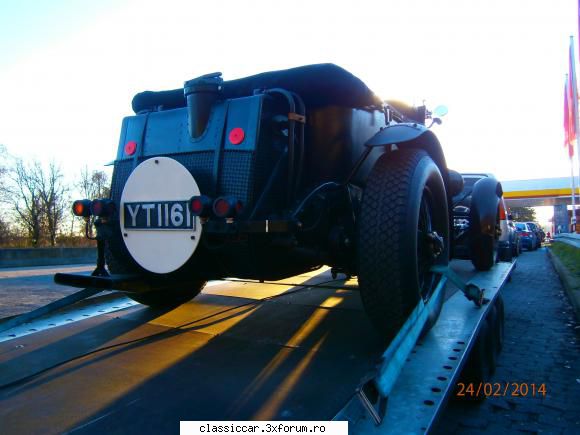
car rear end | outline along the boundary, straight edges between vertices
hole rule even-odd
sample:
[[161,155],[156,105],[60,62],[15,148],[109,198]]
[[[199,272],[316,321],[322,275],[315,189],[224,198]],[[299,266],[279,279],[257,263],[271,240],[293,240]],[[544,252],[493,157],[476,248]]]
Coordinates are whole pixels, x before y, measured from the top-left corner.
[[[114,274],[156,274],[160,275],[201,274],[204,280],[231,276],[256,279],[277,279],[298,274],[324,264],[345,264],[352,259],[354,226],[352,209],[362,194],[361,183],[353,176],[353,184],[346,189],[343,181],[366,150],[364,143],[384,125],[384,113],[374,109],[359,110],[346,106],[351,101],[337,101],[337,95],[347,95],[305,80],[311,77],[326,81],[333,75],[347,89],[352,89],[353,76],[335,67],[315,66],[270,73],[224,82],[218,72],[187,81],[183,89],[138,94],[133,101],[134,115],[124,119],[114,167],[111,195],[114,211],[99,232],[107,242],[107,263]],[[302,90],[287,90],[284,83],[299,86]],[[365,163],[372,164],[370,156]]]
[[[220,95],[222,78],[215,74],[188,81],[183,89],[186,107],[162,107],[143,104],[137,114],[124,119],[113,174],[111,198],[118,212],[110,226],[112,233],[108,245],[109,266],[117,273],[130,271],[166,274],[185,269],[201,271],[209,276],[225,275],[227,271],[219,269],[216,252],[229,236],[233,220],[245,221],[281,213],[287,201],[288,114],[292,111],[282,97],[263,93],[235,98],[224,98]],[[229,250],[218,254],[224,257],[235,255],[241,268],[252,269],[244,237],[236,236]],[[200,244],[202,225],[206,241]]]
[[515,224],[517,232],[519,236],[521,248],[531,250],[535,249],[536,243],[536,238],[533,232],[529,226],[525,223],[516,222]]
[[536,247],[540,247],[542,242],[543,242],[545,236],[542,229],[541,228],[538,223],[532,222],[526,222],[527,224],[533,232],[536,237]]

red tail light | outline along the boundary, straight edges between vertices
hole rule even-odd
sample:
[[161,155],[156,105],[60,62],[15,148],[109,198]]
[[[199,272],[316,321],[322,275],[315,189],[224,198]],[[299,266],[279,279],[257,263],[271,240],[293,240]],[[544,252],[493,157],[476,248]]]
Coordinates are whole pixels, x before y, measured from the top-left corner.
[[87,199],[82,199],[84,200],[77,200],[73,202],[73,206],[72,207],[73,213],[75,216],[84,217],[89,217],[91,214],[91,201]]
[[520,234],[524,237],[530,237],[531,235],[531,233],[529,232],[525,232],[525,231]]
[[96,199],[92,201],[90,209],[91,210],[91,214],[96,216],[103,217],[111,216],[115,210],[115,206],[114,202],[108,199]]
[[221,197],[216,199],[213,205],[213,209],[215,216],[223,218],[232,217],[242,212],[243,206],[242,202],[232,197]]
[[208,196],[202,195],[200,196],[193,196],[190,200],[190,209],[193,215],[202,217],[206,217],[210,215],[212,208],[212,200]]

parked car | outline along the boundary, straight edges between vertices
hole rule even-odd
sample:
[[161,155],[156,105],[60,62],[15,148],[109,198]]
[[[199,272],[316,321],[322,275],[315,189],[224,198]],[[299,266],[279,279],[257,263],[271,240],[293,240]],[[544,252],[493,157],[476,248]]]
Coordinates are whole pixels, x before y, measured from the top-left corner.
[[[489,270],[497,260],[512,261],[512,248],[505,204],[502,197],[503,193],[501,183],[490,173],[462,173],[464,186],[461,192],[453,197],[452,206],[454,221],[454,235],[455,241],[453,252],[453,258],[470,259],[477,270]],[[486,203],[487,210],[494,210],[483,222],[478,216],[480,212],[479,207],[482,202]],[[486,232],[485,237],[474,233],[482,231]],[[480,242],[474,243],[480,237]],[[485,250],[480,249],[485,245]]]
[[[381,101],[361,80],[336,65],[322,64],[264,73],[225,82],[219,72],[188,80],[182,89],[139,93],[133,100],[134,115],[124,118],[114,166],[110,198],[91,201],[79,200],[73,204],[74,211],[96,225],[99,254],[98,267],[91,277],[56,275],[55,280],[64,284],[121,289],[136,301],[152,306],[181,304],[198,295],[207,280],[234,277],[259,280],[287,278],[328,264],[334,273],[357,276],[364,310],[382,337],[392,338],[420,300],[429,301],[442,278],[431,267],[448,265],[453,238],[448,199],[462,191],[462,179],[447,168],[442,146],[429,126],[440,123],[444,110]],[[489,268],[498,198],[495,183],[482,183],[472,201],[471,243],[483,263]],[[428,325],[433,325],[441,308],[442,298],[435,300]]]
[[518,232],[522,249],[525,248],[529,250],[534,250],[538,249],[538,237],[532,228],[529,223],[517,222],[515,224],[517,232]]
[[539,224],[532,222],[526,222],[535,235],[536,237],[536,245],[534,249],[541,247],[541,242],[542,244],[544,237],[545,239],[545,235]]
[[510,235],[510,243],[512,251],[512,257],[518,257],[521,252],[521,244],[520,235],[517,230],[514,221],[510,219],[512,215],[508,215],[508,224]]
[[539,230],[541,238],[541,243],[547,242],[549,240],[546,240],[546,234],[543,229],[541,225],[540,224],[536,224]]

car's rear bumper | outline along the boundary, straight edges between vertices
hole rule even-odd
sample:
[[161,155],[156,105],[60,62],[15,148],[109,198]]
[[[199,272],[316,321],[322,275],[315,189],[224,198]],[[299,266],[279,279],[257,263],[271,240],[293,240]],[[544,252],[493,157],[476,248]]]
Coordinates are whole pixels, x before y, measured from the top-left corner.
[[521,237],[520,240],[521,247],[524,248],[530,249],[534,247],[534,240],[531,238]]

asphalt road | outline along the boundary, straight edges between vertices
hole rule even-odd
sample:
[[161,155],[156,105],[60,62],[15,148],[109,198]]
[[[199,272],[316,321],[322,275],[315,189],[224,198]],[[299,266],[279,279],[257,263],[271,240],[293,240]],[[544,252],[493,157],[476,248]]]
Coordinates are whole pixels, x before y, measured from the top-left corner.
[[49,266],[18,268],[0,268],[0,319],[29,311],[75,292],[79,289],[54,284],[53,279],[54,274],[58,272],[71,273],[80,273],[89,274],[94,269],[94,265],[72,265],[70,266]]

